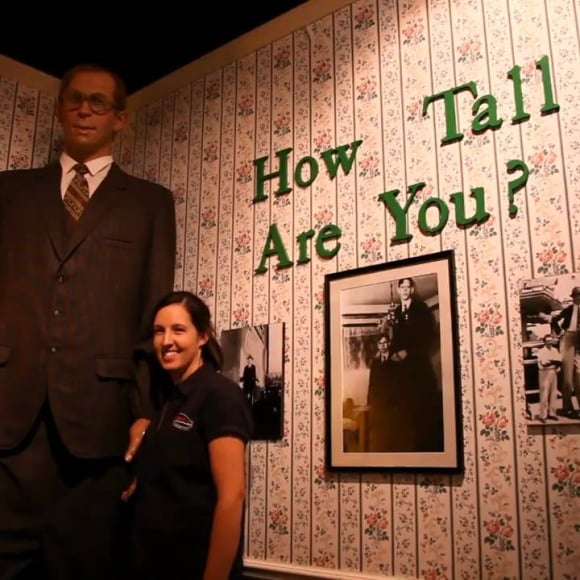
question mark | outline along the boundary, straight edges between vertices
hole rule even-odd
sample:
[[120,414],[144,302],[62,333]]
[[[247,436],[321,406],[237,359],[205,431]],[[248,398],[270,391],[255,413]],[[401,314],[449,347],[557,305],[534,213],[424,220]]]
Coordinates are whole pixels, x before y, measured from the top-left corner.
[[511,174],[518,170],[522,170],[522,175],[508,184],[508,190],[509,188],[508,196],[510,204],[509,207],[509,217],[514,218],[517,214],[518,209],[514,201],[515,193],[525,186],[527,182],[529,174],[529,169],[525,162],[520,160],[509,160],[507,163],[507,170],[509,174]]

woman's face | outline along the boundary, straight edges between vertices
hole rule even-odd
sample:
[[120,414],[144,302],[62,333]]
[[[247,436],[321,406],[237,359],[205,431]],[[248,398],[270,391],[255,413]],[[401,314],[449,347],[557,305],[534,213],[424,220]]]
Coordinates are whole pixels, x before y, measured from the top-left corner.
[[207,336],[199,333],[194,325],[188,312],[182,304],[171,304],[159,310],[154,321],[154,337],[153,341],[155,353],[162,367],[169,372],[175,383],[182,381],[202,365],[201,348],[207,341]]

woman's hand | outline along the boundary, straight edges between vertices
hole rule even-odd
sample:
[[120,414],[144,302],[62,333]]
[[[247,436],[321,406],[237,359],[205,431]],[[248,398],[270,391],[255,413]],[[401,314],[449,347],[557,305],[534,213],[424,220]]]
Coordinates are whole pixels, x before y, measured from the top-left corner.
[[139,418],[131,426],[129,436],[130,441],[125,455],[125,461],[129,462],[133,459],[141,444],[143,438],[151,422],[149,419]]
[[137,480],[138,479],[134,478],[128,488],[122,492],[121,497],[123,501],[127,502],[133,494],[137,486]]

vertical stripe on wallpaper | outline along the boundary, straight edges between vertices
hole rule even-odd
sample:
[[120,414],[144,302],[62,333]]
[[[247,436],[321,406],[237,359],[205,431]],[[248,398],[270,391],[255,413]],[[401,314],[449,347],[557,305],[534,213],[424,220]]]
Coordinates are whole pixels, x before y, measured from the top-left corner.
[[[480,457],[478,475],[480,481],[479,494],[482,501],[480,507],[480,531],[483,574],[496,574],[503,576],[517,564],[518,541],[509,531],[516,521],[515,482],[517,475],[513,468],[514,462],[512,403],[510,393],[506,386],[508,363],[505,356],[509,345],[507,336],[505,291],[500,278],[503,271],[503,254],[501,244],[494,236],[486,236],[484,226],[470,230],[467,241],[469,264],[468,275],[472,348],[476,357],[473,380],[477,446]],[[481,8],[479,1],[470,1],[468,10],[460,11],[451,3],[451,9],[456,86],[473,81],[483,93],[489,91],[489,80],[483,48],[484,36]],[[480,136],[473,134],[470,128],[471,114],[469,107],[459,107],[458,122],[464,137],[460,142],[464,192],[480,186],[485,188],[486,210],[493,216],[498,216],[499,205],[497,188],[493,178],[496,171],[493,145],[488,131]],[[509,537],[489,535],[496,526]],[[506,464],[513,466],[507,470],[501,467]],[[463,104],[464,100],[459,97],[457,101]]]
[[143,178],[145,174],[146,148],[147,146],[147,131],[148,107],[143,107],[137,112],[135,120],[135,142],[133,160],[133,175]]
[[[252,60],[248,60],[248,72],[255,84],[247,86],[254,89],[255,114],[254,123],[255,131],[254,138],[253,159],[268,157],[267,172],[277,171],[279,161],[273,158],[272,138],[273,128],[273,98],[272,93],[271,46],[267,46],[258,51]],[[251,554],[261,553],[263,558],[268,560],[270,552],[269,539],[269,501],[276,501],[276,496],[268,497],[269,468],[268,453],[268,444],[263,441],[256,441],[252,443],[251,453],[252,471],[255,476],[252,482],[252,515],[260,518],[254,533],[254,541]],[[246,324],[267,324],[270,311],[269,299],[270,291],[270,282],[274,265],[273,259],[268,265],[268,272],[260,275],[254,273],[251,266],[247,271],[247,276],[240,281],[252,290],[247,307],[248,315]],[[253,204],[254,239],[254,268],[257,263],[268,234],[268,227],[271,222],[271,210],[274,193],[278,188],[276,179],[269,181],[265,189],[268,200]],[[248,198],[250,205],[253,197]]]
[[[158,183],[174,192],[179,189],[180,183],[172,178],[175,174],[179,175],[182,164],[182,158],[177,156],[178,150],[173,148],[177,143],[174,139],[175,121],[173,116],[181,114],[180,103],[177,102],[177,93],[171,93],[163,98],[161,102],[161,121],[160,142]],[[174,197],[176,214],[176,220],[178,248],[182,232],[182,228],[180,223],[178,214],[179,210],[178,198]],[[181,278],[181,273],[176,264],[175,273],[175,278]],[[176,261],[179,262],[179,256],[176,251]],[[174,278],[174,287],[176,281]]]
[[580,157],[577,153],[580,142],[580,109],[572,105],[580,93],[580,78],[578,74],[580,67],[580,7],[577,2],[566,0],[544,0],[544,4],[549,31],[550,41],[549,53],[554,86],[555,101],[560,104],[558,132],[562,154],[561,164],[563,184],[564,208],[567,218],[571,249],[570,262],[574,271],[580,270],[580,196],[578,192],[578,181],[580,177]]
[[[321,392],[312,390],[312,439],[313,517],[312,562],[315,566],[335,568],[339,565],[338,476],[325,471],[325,401]],[[311,73],[311,142],[328,131],[331,143],[335,143],[334,122],[335,101],[333,75],[334,66],[333,25],[332,15],[319,20],[308,27],[310,43]],[[310,187],[311,197],[311,228],[317,232],[328,222],[333,222],[336,210],[335,184],[328,178],[327,171],[323,171]],[[315,377],[324,374],[324,310],[312,309],[312,372]],[[336,269],[333,261],[325,261],[314,255],[311,261],[312,283],[310,290],[313,301],[323,288],[325,274]]]
[[32,167],[40,167],[45,165],[49,161],[53,140],[53,127],[56,122],[54,111],[55,100],[53,96],[40,93],[39,95],[34,142],[34,146],[32,162]]
[[197,284],[194,291],[203,298],[213,315],[215,312],[215,277],[216,271],[219,211],[221,125],[222,119],[223,68],[206,76],[206,94],[203,113],[202,151],[199,235],[198,243],[199,247],[197,274]]
[[[200,249],[199,234],[201,219],[202,177],[203,141],[202,137],[204,124],[205,81],[203,78],[192,83],[191,90],[189,135],[189,152],[187,176],[187,193],[185,213],[184,234],[185,246],[183,252],[183,288],[196,293],[197,289]],[[214,98],[216,91],[219,98],[219,93],[213,87],[208,87],[208,95]]]
[[[260,133],[264,139],[264,133],[269,132],[268,113],[263,121],[258,113],[257,91],[259,86],[256,75],[256,53],[246,56],[237,62],[236,109],[237,118],[236,133],[236,186],[234,206],[234,240],[236,256],[233,262],[231,288],[232,292],[231,313],[231,328],[252,324],[251,314],[253,289],[253,266],[257,256],[261,250],[252,201],[255,187],[253,161],[256,157],[256,142]],[[258,459],[255,454],[255,444],[251,444],[249,454],[250,485],[247,514],[248,532],[246,539],[248,557],[262,559],[266,558],[265,535],[265,526],[266,518],[264,493],[265,461]]]
[[234,63],[224,68],[222,90],[222,120],[220,138],[220,170],[218,194],[219,198],[218,245],[215,280],[214,288],[208,288],[207,291],[216,290],[216,303],[214,313],[214,319],[218,336],[221,331],[230,328],[232,265],[236,259],[232,235],[234,224],[233,220],[235,183],[233,167],[235,160],[236,132],[237,117],[236,112],[236,80],[237,68]]
[[[466,403],[474,399],[473,382],[472,349],[470,333],[470,323],[469,282],[467,276],[467,233],[456,226],[452,218],[441,234],[442,247],[455,249],[455,278],[457,293],[457,304],[459,340],[459,358],[462,391],[465,475],[452,478],[450,488],[440,487],[439,496],[449,503],[447,516],[442,519],[438,537],[442,536],[450,539],[449,545],[442,545],[439,539],[439,550],[430,556],[425,568],[431,572],[436,570],[451,577],[467,578],[480,576],[478,543],[479,537],[477,525],[478,518],[477,503],[473,501],[478,492],[475,465],[476,467],[477,442],[473,439],[474,417],[472,405]],[[440,60],[454,54],[454,41],[452,33],[451,4],[448,0],[431,0],[428,5],[431,89],[429,95],[456,86],[456,72],[452,62],[447,66],[441,66]],[[453,208],[448,200],[453,193],[464,191],[469,200],[470,186],[459,169],[463,160],[459,145],[441,146],[441,142],[446,133],[445,117],[440,109],[435,113],[432,105],[425,118],[435,128],[431,140],[437,164],[435,183],[436,196],[448,204],[453,216]],[[466,215],[472,215],[471,201],[466,201]],[[415,104],[421,114],[422,98]],[[460,534],[452,533],[460,530]]]
[[[282,440],[268,444],[267,521],[267,558],[273,561],[289,562],[291,558],[291,499],[290,476],[292,465],[291,461],[292,415],[284,412]],[[292,147],[294,135],[293,126],[293,98],[291,89],[294,85],[290,56],[292,48],[292,36],[287,36],[273,44],[270,59],[272,101],[271,146],[271,160],[277,151]],[[292,380],[293,340],[292,313],[294,309],[293,298],[293,268],[274,270],[274,259],[269,264],[270,284],[268,302],[270,306],[267,319],[272,323],[285,323],[285,332],[283,348],[284,380],[283,407],[286,411],[292,408]],[[294,241],[295,237],[292,204],[301,202],[306,195],[300,188],[294,187],[290,193],[278,195],[272,194],[270,198],[271,212],[270,222],[278,227],[289,255],[295,261]],[[297,159],[292,153],[290,171]]]
[[184,280],[183,255],[183,249],[185,237],[186,202],[188,182],[188,162],[190,145],[189,136],[191,105],[191,85],[187,85],[174,93],[174,110],[172,131],[164,139],[163,147],[166,147],[169,154],[169,187],[172,192],[175,204],[176,222],[177,229],[175,278],[174,285],[176,289],[182,288]]
[[[357,152],[356,177],[356,213],[358,225],[357,248],[357,266],[364,266],[384,262],[386,258],[386,217],[384,209],[377,198],[384,186],[382,155],[383,138],[382,123],[381,73],[379,48],[380,34],[377,7],[375,0],[357,3],[353,6],[351,20],[352,39],[354,138],[362,142]],[[392,537],[389,533],[392,486],[385,483],[392,480],[384,474],[363,474],[361,478],[360,523],[363,529],[361,551],[365,556],[362,569],[369,573],[385,573],[391,571]],[[364,405],[367,401],[358,399],[360,393],[348,392],[345,383],[343,397],[354,397],[357,405]]]
[[32,158],[37,111],[38,105],[38,91],[27,87],[19,83],[16,87],[14,114],[8,159],[8,169],[23,169],[32,166]]
[[161,137],[163,116],[162,99],[147,107],[146,126],[145,166],[144,167],[144,178],[153,181],[157,182],[160,176],[161,142]]
[[[423,577],[442,576],[455,577],[453,553],[453,517],[450,478],[441,476],[418,477],[418,563],[419,575]],[[424,166],[425,188],[417,193],[415,204],[420,204],[423,200],[430,199],[429,203],[440,203],[442,207],[451,206],[449,201],[452,191],[460,191],[461,179],[457,171],[443,179],[444,166],[439,137],[443,123],[442,115],[424,115],[419,122],[417,113],[422,112],[422,98],[420,94],[414,93],[407,109],[414,120],[408,122],[408,128],[419,123],[425,131],[426,145],[423,154],[432,160],[429,166]],[[425,75],[427,79],[425,86],[427,96],[453,84],[448,84],[453,77],[453,68],[437,66],[438,56],[451,49],[450,19],[447,2],[443,0],[425,3],[426,52],[420,54],[426,56],[428,64]],[[464,235],[456,226],[453,219],[449,220],[439,236],[430,236],[429,242],[420,250],[421,254],[438,252],[443,249],[454,248],[459,252],[464,251]],[[436,205],[426,216],[430,226],[437,224],[442,217]],[[460,159],[456,149],[447,148],[448,161],[457,163]],[[404,34],[405,39],[412,43],[415,35]],[[413,230],[418,226],[412,223]]]
[[0,77],[0,167],[2,170],[9,169],[9,164],[8,162],[11,137],[14,127],[15,107],[17,83],[4,77]]
[[174,141],[173,137],[174,127],[174,116],[177,112],[176,108],[177,104],[175,101],[175,92],[161,99],[161,122],[160,139],[159,166],[157,182],[169,189],[172,185],[172,159],[175,170],[179,170],[179,159],[173,160],[174,151],[173,150]]
[[[545,54],[554,67],[544,4],[539,1],[525,8],[512,0],[509,4],[511,22],[538,22],[534,27],[530,24],[512,27],[514,62],[522,65],[526,88],[524,101],[531,120],[522,125],[524,155],[532,176],[528,184],[528,194],[532,200],[528,219],[532,233],[531,248],[534,277],[563,274],[572,270],[571,249],[571,236],[566,232],[568,224],[562,218],[568,208],[566,194],[559,129],[561,121],[558,115],[541,115],[540,110],[545,100],[541,72],[533,65]],[[553,485],[561,467],[567,468],[570,457],[579,455],[579,450],[572,447],[573,440],[568,438],[563,439],[557,429],[546,428],[543,442],[546,447],[545,479],[541,486],[547,489],[547,526],[550,560],[557,567],[546,571],[558,578],[578,571],[578,554],[569,554],[569,540],[577,536],[577,521],[573,524],[573,516],[578,514],[578,509],[571,508],[568,488],[560,490]],[[554,97],[559,98],[556,90]]]
[[[504,288],[508,290],[506,320],[508,324],[505,330],[509,338],[508,362],[511,366],[504,382],[505,397],[511,396],[513,408],[511,416],[503,418],[484,409],[480,412],[479,430],[487,436],[504,428],[503,437],[516,437],[520,444],[516,449],[514,468],[510,470],[511,484],[519,495],[518,499],[519,508],[508,521],[495,517],[482,509],[482,540],[501,554],[510,553],[518,559],[511,564],[512,569],[519,570],[522,557],[527,564],[527,577],[542,577],[548,573],[545,560],[534,558],[535,553],[546,551],[546,507],[541,490],[545,484],[543,480],[544,453],[541,438],[527,437],[523,413],[523,372],[521,368],[521,323],[518,300],[519,281],[532,276],[530,254],[531,237],[527,215],[529,208],[523,195],[518,201],[519,212],[515,218],[509,219],[506,190],[509,178],[505,170],[507,159],[525,159],[525,148],[522,138],[522,127],[508,122],[513,113],[510,106],[513,102],[512,87],[506,73],[518,62],[513,50],[513,30],[509,16],[509,8],[506,2],[485,0],[481,5],[485,35],[482,54],[487,55],[488,79],[480,92],[489,92],[496,97],[505,115],[504,127],[489,136],[494,145],[495,179],[491,180],[487,197],[495,190],[499,196],[499,207],[493,212],[485,231],[503,245],[504,261],[501,275],[505,276]],[[474,323],[493,320],[493,313],[481,312]],[[488,495],[492,492],[498,495],[497,485],[483,490]],[[482,465],[493,465],[485,454]],[[497,28],[505,30],[503,35],[497,35]],[[528,477],[522,478],[518,473],[526,473]],[[512,383],[513,389],[505,388]],[[506,425],[509,420],[514,427]],[[503,498],[504,504],[511,500]]]
[[[348,6],[334,14],[334,89],[336,104],[334,115],[334,142],[330,133],[324,133],[316,139],[314,151],[317,155],[328,149],[349,144],[356,140],[354,98],[353,27],[359,23],[353,23],[352,7]],[[362,562],[363,521],[361,517],[361,476],[357,474],[346,474],[339,477],[339,565],[342,570],[360,571]],[[356,189],[358,165],[356,161],[348,175],[340,171],[335,179],[336,214],[333,222],[341,228],[341,248],[336,259],[338,271],[356,268],[358,264],[357,218]],[[323,293],[321,289],[316,302],[317,308],[323,308]]]
[[[293,367],[293,398],[291,404],[285,408],[285,413],[291,413],[293,427],[291,489],[292,497],[292,510],[290,524],[292,548],[292,562],[302,566],[311,565],[312,543],[312,532],[314,517],[311,446],[312,436],[312,393],[323,392],[324,378],[321,374],[313,375],[311,361],[313,344],[312,327],[312,312],[316,305],[313,299],[311,267],[308,263],[294,268],[293,279],[294,285],[293,338],[291,363]],[[293,161],[301,159],[311,154],[311,59],[309,30],[305,28],[294,33],[292,50],[288,56],[293,72],[292,96],[293,100]],[[308,231],[312,226],[310,189],[301,192],[300,200],[292,199],[294,233]]]
[[128,118],[126,126],[120,135],[116,136],[114,144],[115,150],[113,154],[118,164],[128,173],[133,174],[133,163],[136,135],[136,128],[137,116],[135,111],[128,111]]

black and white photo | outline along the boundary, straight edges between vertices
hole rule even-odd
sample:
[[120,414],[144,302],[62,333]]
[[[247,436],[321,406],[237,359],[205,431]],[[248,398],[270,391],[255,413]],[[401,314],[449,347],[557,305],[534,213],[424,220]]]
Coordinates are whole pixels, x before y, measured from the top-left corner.
[[521,281],[519,292],[524,372],[525,404],[525,415],[528,425],[563,425],[580,423],[580,277],[577,273]]
[[253,440],[279,440],[283,434],[283,395],[284,375],[283,371],[284,357],[284,323],[272,323],[226,330],[221,333],[221,344],[224,355],[223,373],[239,384],[251,409],[254,422]]
[[459,401],[459,363],[457,353],[455,291],[452,252],[442,253],[327,275],[325,285],[326,294],[327,456],[329,468],[448,470],[460,470],[461,440]]

